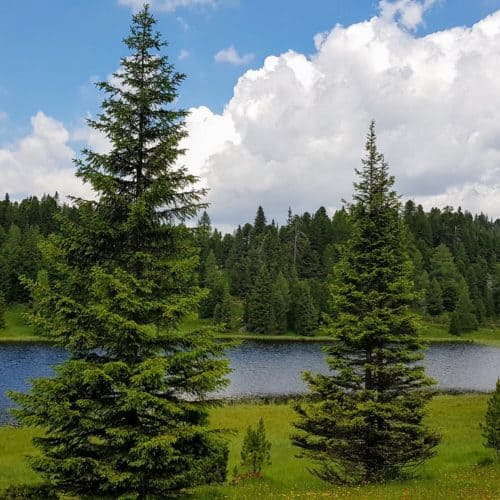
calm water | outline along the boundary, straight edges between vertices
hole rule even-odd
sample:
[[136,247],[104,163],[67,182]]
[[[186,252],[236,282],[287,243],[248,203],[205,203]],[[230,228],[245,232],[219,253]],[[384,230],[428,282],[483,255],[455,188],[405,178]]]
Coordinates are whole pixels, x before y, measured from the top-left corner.
[[[248,341],[235,348],[228,351],[233,371],[230,376],[231,384],[221,395],[229,397],[260,395],[286,395],[306,392],[306,387],[299,376],[302,371],[327,372],[327,366],[319,343]],[[495,383],[500,374],[500,348],[487,346],[468,344],[435,344],[428,349],[424,362],[428,374],[436,379],[440,388],[444,390],[475,391],[490,391],[494,389]],[[64,350],[45,345],[24,344],[0,344],[0,422],[7,420],[7,409],[13,405],[4,392],[8,390],[27,391],[30,379],[53,374],[51,366],[59,364],[68,357]]]

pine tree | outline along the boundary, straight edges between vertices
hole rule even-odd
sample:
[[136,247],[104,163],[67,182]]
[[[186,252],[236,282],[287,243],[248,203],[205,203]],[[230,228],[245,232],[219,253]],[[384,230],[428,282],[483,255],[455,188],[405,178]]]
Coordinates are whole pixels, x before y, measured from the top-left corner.
[[496,453],[497,462],[500,458],[500,379],[497,379],[495,390],[488,401],[488,404],[484,424],[480,424],[482,434],[485,439],[485,446],[493,449]]
[[439,439],[423,426],[424,404],[432,396],[428,388],[433,382],[424,375],[424,369],[416,361],[422,359],[415,318],[409,310],[416,298],[410,278],[412,271],[404,243],[404,227],[399,215],[400,203],[392,187],[394,182],[383,156],[377,149],[374,127],[372,122],[366,144],[367,155],[361,170],[357,171],[360,181],[355,184],[354,204],[349,208],[354,232],[342,250],[341,259],[335,269],[336,280],[333,289],[336,315],[332,322],[332,333],[337,341],[326,349],[331,375],[304,375],[318,401],[300,404],[297,408],[300,418],[295,425],[299,431],[293,436],[293,443],[301,448],[301,454],[312,459],[317,465],[314,471],[320,477],[331,482],[350,482],[381,481],[397,477],[407,468],[420,463],[433,455]]
[[34,320],[54,342],[70,351],[70,360],[56,368],[55,377],[35,380],[30,393],[13,395],[22,408],[15,413],[24,424],[43,428],[45,433],[34,441],[41,453],[31,458],[31,465],[57,494],[87,498],[162,498],[193,484],[225,480],[227,446],[218,433],[207,428],[208,411],[204,395],[223,386],[228,363],[220,358],[224,348],[207,332],[180,332],[177,327],[184,316],[196,312],[202,292],[196,285],[197,252],[188,229],[181,222],[197,214],[204,191],[192,187],[198,179],[176,164],[183,151],[178,142],[186,135],[183,120],[187,113],[172,107],[184,75],[177,73],[160,50],[165,44],[154,30],[155,21],[146,6],[133,17],[130,35],[124,41],[131,53],[121,60],[122,70],[114,75],[120,84],[99,83],[106,95],[99,118],[89,122],[91,127],[104,133],[113,147],[104,155],[85,149],[77,162],[78,176],[91,185],[97,194],[96,201],[74,200],[79,210],[79,221],[64,220],[60,236],[52,236],[45,248],[45,257],[57,272],[51,273],[48,282],[29,282],[32,293],[39,298]]

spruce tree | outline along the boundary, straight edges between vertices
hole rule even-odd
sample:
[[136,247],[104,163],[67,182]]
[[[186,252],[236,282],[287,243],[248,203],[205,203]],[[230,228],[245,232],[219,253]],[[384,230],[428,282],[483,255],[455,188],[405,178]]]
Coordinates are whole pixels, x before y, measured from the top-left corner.
[[255,476],[261,473],[264,466],[271,464],[270,456],[271,444],[267,439],[266,436],[264,421],[260,418],[257,426],[254,430],[251,426],[248,426],[246,434],[244,438],[241,453],[242,466]]
[[442,293],[441,288],[438,281],[434,277],[430,282],[428,287],[426,291],[426,295],[425,299],[427,312],[434,316],[441,314],[443,311],[443,304]]
[[432,396],[428,388],[432,383],[418,362],[422,357],[415,316],[409,309],[417,298],[411,280],[412,268],[405,248],[403,223],[399,215],[400,203],[392,187],[394,182],[383,156],[377,149],[373,122],[368,135],[362,169],[356,171],[360,179],[355,185],[354,203],[349,207],[353,234],[342,250],[340,260],[335,269],[333,297],[336,314],[332,321],[332,334],[336,341],[326,349],[328,363],[332,372],[327,375],[304,374],[316,400],[297,406],[300,419],[294,424],[298,430],[293,437],[294,444],[302,449],[300,455],[311,458],[316,464],[314,471],[319,477],[331,482],[349,482],[382,481],[400,476],[404,470],[432,456],[439,438],[422,425],[425,402]]
[[318,326],[318,311],[314,305],[309,284],[305,281],[297,281],[292,290],[292,304],[294,320],[293,328],[298,335],[313,336]]
[[88,124],[106,135],[112,145],[109,153],[102,154],[86,149],[76,163],[79,177],[92,186],[97,196],[96,201],[74,200],[79,212],[79,221],[63,220],[61,235],[53,236],[45,246],[45,258],[50,264],[49,280],[28,283],[38,301],[34,321],[55,343],[69,350],[70,360],[56,368],[55,377],[35,380],[30,393],[13,395],[22,408],[15,413],[24,424],[44,428],[43,436],[34,441],[40,453],[30,459],[31,467],[45,479],[46,485],[59,494],[87,498],[163,498],[190,485],[225,479],[227,447],[217,431],[208,430],[206,393],[223,387],[228,364],[220,358],[224,348],[207,332],[180,332],[177,327],[184,316],[196,312],[202,292],[196,284],[197,253],[189,231],[181,222],[197,214],[204,192],[192,186],[198,180],[177,164],[183,151],[178,142],[186,135],[183,121],[187,113],[172,107],[184,75],[177,73],[161,50],[165,44],[154,29],[155,21],[146,6],[132,18],[131,33],[124,41],[130,52],[121,62],[122,70],[114,75],[119,84],[103,82],[98,85],[106,94],[99,117]]
[[474,313],[474,308],[471,300],[469,294],[465,280],[462,280],[459,288],[457,305],[450,319],[449,332],[454,335],[457,335],[461,333],[477,330],[478,326],[476,315]]
[[500,379],[497,379],[495,390],[489,399],[484,423],[480,425],[482,431],[482,435],[485,439],[484,445],[489,448],[491,448],[495,451],[497,462],[500,458]]
[[275,322],[275,328],[278,333],[286,332],[288,324],[288,314],[290,306],[290,298],[288,282],[282,272],[279,273],[273,285],[272,296],[273,294],[273,306]]
[[234,302],[232,298],[229,293],[229,288],[227,282],[223,289],[222,296],[219,303],[217,303],[214,309],[214,316],[213,314],[214,323],[217,324],[224,325],[225,331],[231,331],[235,325],[235,321]]
[[260,333],[274,333],[276,326],[273,304],[273,284],[270,275],[266,266],[262,265],[257,277],[255,285],[250,294],[247,301],[246,321],[248,330]]

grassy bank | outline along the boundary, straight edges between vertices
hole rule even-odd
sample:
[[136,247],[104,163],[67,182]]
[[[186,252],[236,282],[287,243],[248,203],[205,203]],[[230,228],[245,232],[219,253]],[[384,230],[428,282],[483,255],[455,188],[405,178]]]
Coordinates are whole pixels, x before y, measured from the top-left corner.
[[5,314],[6,327],[4,329],[0,329],[0,342],[43,342],[44,339],[35,335],[33,327],[29,325],[26,318],[26,314],[29,310],[27,306],[23,305],[15,305],[8,308]]
[[[446,322],[435,322],[421,321],[421,336],[430,343],[447,342],[479,343],[496,346],[500,346],[500,325],[483,326],[477,331],[457,336],[448,333],[448,326]],[[16,305],[9,308],[6,313],[6,329],[0,329],[0,342],[43,342],[47,340],[35,335],[32,327],[27,323],[26,316],[28,309],[25,305]],[[299,336],[290,331],[279,335],[244,333],[234,331],[219,335],[223,339],[248,340],[293,341],[316,342],[320,341],[325,342],[331,341],[330,337],[319,334],[311,337]],[[210,320],[202,320],[194,317],[184,321],[180,328],[187,331],[211,325]]]
[[[215,426],[235,429],[237,433],[231,436],[229,471],[239,464],[239,454],[244,433],[249,424],[255,425],[260,417],[264,418],[268,438],[272,443],[272,465],[265,469],[264,478],[259,480],[244,480],[236,484],[198,488],[191,493],[196,498],[232,498],[236,499],[273,498],[336,498],[369,499],[445,499],[449,498],[486,499],[498,498],[500,487],[500,467],[487,461],[494,455],[483,447],[478,424],[484,417],[487,395],[458,395],[454,396],[438,396],[430,403],[428,423],[442,434],[443,440],[435,457],[419,470],[417,478],[387,484],[351,488],[331,486],[312,476],[306,469],[311,464],[294,456],[297,450],[292,447],[289,439],[295,414],[290,405],[280,404],[235,404],[212,410],[212,421]],[[0,428],[0,488],[23,481],[36,481],[36,477],[27,467],[22,456],[32,450],[30,443],[34,431],[21,428],[7,428]]]

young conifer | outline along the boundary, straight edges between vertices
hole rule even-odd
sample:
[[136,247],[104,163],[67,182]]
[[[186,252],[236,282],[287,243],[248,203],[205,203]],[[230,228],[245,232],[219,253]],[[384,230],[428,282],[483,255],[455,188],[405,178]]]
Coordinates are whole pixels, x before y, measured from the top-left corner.
[[341,252],[341,258],[335,269],[333,297],[336,314],[332,323],[332,334],[337,341],[326,349],[328,363],[332,371],[329,375],[304,375],[318,401],[298,405],[299,421],[295,424],[299,431],[293,437],[294,444],[302,448],[301,454],[310,458],[316,463],[315,474],[330,482],[352,482],[381,481],[400,476],[404,470],[432,456],[439,439],[422,424],[425,403],[431,396],[430,386],[433,382],[425,376],[423,367],[417,361],[423,358],[414,314],[409,309],[416,299],[411,280],[412,268],[405,248],[403,224],[399,214],[400,202],[392,187],[394,182],[383,156],[377,149],[375,131],[372,122],[366,144],[367,155],[361,170],[357,171],[360,180],[355,185],[354,203],[349,207],[353,233]]
[[130,35],[124,41],[131,53],[121,60],[121,70],[114,75],[116,83],[103,82],[98,85],[106,94],[99,117],[88,124],[105,135],[112,146],[107,154],[86,150],[77,162],[78,176],[91,185],[97,195],[96,201],[74,200],[79,210],[79,221],[63,220],[61,234],[52,237],[44,248],[46,262],[50,263],[48,279],[28,283],[38,301],[34,321],[56,344],[68,349],[71,359],[57,368],[55,377],[35,380],[30,394],[14,394],[22,408],[15,413],[24,424],[43,428],[45,433],[34,441],[40,453],[31,459],[32,468],[44,478],[48,487],[59,494],[87,498],[163,498],[187,486],[225,479],[227,448],[217,432],[207,429],[208,409],[203,397],[223,385],[228,364],[220,358],[224,348],[207,332],[181,333],[177,328],[183,317],[197,310],[202,293],[196,284],[197,252],[187,229],[181,222],[197,214],[204,191],[193,187],[197,179],[177,164],[183,151],[178,142],[186,135],[183,121],[187,113],[172,107],[184,75],[176,72],[161,50],[165,44],[155,30],[155,21],[146,6],[133,17]]
[[500,458],[500,379],[497,379],[495,390],[488,401],[488,405],[485,417],[485,422],[481,426],[482,434],[485,439],[485,446],[494,450],[496,454],[497,462]]
[[271,464],[270,456],[271,444],[267,439],[266,436],[264,421],[261,417],[257,426],[255,429],[250,426],[248,428],[243,443],[241,453],[242,466],[254,475],[260,474],[264,466]]

